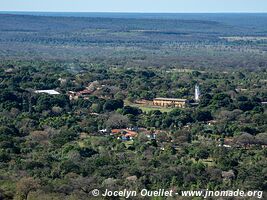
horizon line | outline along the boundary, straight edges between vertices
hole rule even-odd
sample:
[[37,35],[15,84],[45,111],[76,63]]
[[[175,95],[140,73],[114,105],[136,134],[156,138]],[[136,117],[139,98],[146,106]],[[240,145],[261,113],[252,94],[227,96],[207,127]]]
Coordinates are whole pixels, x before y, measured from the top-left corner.
[[15,12],[28,13],[97,13],[102,14],[100,13],[121,14],[267,14],[267,11],[263,12],[255,11],[256,12],[246,11],[241,11],[243,12],[238,11],[234,11],[216,12],[218,11],[210,12],[159,12],[153,11],[153,12],[131,11],[132,12],[124,11],[21,11],[17,10],[10,11],[0,10],[0,12],[10,13]]

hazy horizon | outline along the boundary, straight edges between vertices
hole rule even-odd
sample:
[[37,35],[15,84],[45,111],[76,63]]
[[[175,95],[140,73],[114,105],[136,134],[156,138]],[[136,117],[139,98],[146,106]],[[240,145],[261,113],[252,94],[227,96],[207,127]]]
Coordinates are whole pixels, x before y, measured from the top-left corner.
[[99,0],[95,1],[77,0],[73,1],[57,0],[29,0],[25,1],[17,0],[11,0],[7,1],[1,2],[0,9],[1,11],[16,12],[102,12],[119,13],[123,12],[128,13],[263,13],[267,12],[267,0],[237,0],[233,1],[227,0],[178,0],[157,0],[156,2],[153,0],[137,0],[133,1],[129,0]]
[[93,11],[28,11],[20,10],[22,11],[10,10],[0,10],[0,13],[101,13],[109,13],[114,14],[112,13],[125,14],[267,14],[267,11],[261,12],[240,12],[134,12],[128,11],[130,12],[116,11],[95,11],[97,12]]

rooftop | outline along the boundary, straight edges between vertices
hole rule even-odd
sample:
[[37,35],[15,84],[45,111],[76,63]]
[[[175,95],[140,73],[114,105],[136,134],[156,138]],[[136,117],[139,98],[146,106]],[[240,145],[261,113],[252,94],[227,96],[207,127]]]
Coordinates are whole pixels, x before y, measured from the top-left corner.
[[61,94],[55,90],[35,90],[34,92],[38,94],[43,93],[49,94],[52,95],[56,95]]
[[83,94],[90,94],[94,91],[88,90],[82,90],[84,91],[80,91],[77,93],[82,95]]

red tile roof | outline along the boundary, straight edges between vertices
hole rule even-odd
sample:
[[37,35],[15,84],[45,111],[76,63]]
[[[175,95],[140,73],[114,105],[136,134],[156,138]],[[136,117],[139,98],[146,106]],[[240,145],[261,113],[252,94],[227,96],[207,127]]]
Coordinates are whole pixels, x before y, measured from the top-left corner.
[[113,134],[117,134],[122,133],[120,134],[124,133],[123,136],[128,137],[135,137],[139,134],[137,132],[126,129],[112,129],[111,132]]
[[121,129],[114,129],[110,131],[114,134],[116,134],[121,132]]
[[90,90],[82,90],[84,91],[80,91],[77,93],[82,95],[83,94],[91,94],[93,92]]

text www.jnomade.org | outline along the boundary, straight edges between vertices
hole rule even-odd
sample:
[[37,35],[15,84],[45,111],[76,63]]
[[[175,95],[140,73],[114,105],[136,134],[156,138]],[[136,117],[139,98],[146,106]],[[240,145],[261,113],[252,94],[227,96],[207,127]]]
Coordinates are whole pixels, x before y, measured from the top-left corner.
[[259,199],[263,198],[263,191],[253,191],[233,190],[218,191],[202,190],[193,190],[176,192],[172,190],[168,190],[162,189],[156,190],[150,191],[152,190],[143,189],[140,191],[126,190],[128,189],[113,191],[107,189],[103,191],[97,190],[99,189],[95,189],[91,192],[92,196],[115,197],[122,197],[126,198],[142,196],[143,197],[173,197],[177,196],[188,197],[201,197],[205,198],[212,197],[254,197]]

